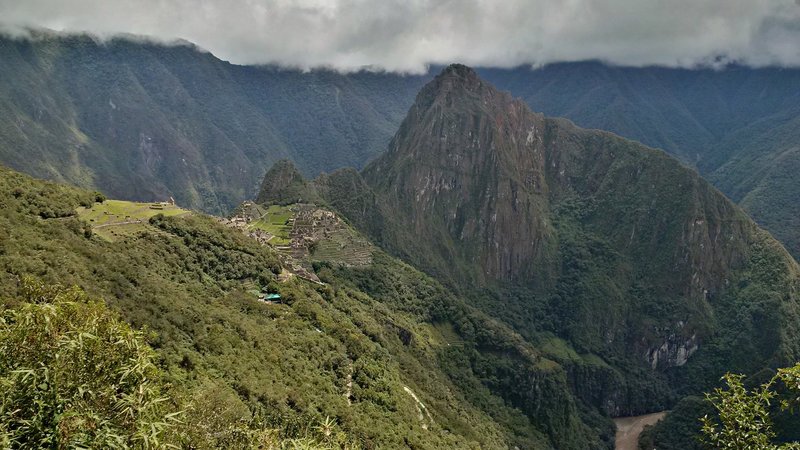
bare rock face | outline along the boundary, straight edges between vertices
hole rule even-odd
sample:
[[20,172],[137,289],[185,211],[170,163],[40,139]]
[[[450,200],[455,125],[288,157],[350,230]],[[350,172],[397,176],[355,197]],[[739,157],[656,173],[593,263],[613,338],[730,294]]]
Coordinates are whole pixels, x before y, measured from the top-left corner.
[[699,349],[700,341],[696,333],[692,333],[691,336],[684,336],[680,333],[686,325],[682,322],[678,322],[676,327],[677,333],[668,335],[661,345],[656,345],[647,349],[643,355],[653,370],[668,367],[679,367],[685,365],[693,354]]
[[513,281],[529,278],[536,273],[537,262],[554,248],[552,224],[548,220],[548,204],[543,139],[544,117],[531,112],[521,101],[495,89],[478,78],[473,70],[461,65],[452,65],[421,91],[384,157],[366,169],[365,176],[405,218],[400,231],[427,242],[432,248],[445,249],[447,259],[465,261],[481,270],[473,275],[481,278]]

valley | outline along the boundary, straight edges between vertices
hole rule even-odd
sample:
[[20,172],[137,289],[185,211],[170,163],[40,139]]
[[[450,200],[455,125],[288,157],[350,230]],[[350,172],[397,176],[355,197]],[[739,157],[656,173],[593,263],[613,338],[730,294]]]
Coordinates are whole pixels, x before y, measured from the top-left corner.
[[653,426],[662,419],[667,413],[661,412],[632,417],[616,418],[614,421],[617,428],[615,442],[615,450],[639,450],[639,437],[645,426]]

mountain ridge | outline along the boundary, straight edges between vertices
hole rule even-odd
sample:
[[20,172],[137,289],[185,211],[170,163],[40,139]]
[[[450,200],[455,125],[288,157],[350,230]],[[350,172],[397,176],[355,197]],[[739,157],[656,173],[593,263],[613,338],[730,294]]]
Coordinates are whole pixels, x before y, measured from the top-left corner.
[[354,195],[369,200],[352,209],[341,191],[332,190],[322,196],[343,214],[386,249],[444,281],[449,288],[471,297],[482,310],[504,321],[531,342],[541,345],[556,336],[575,352],[598,357],[606,364],[602,369],[574,359],[556,359],[575,375],[571,388],[581,393],[580,382],[609,383],[580,397],[585,402],[610,414],[649,412],[672,404],[677,397],[706,389],[728,370],[750,373],[794,361],[800,348],[795,320],[798,316],[798,266],[792,257],[737,206],[695,172],[666,153],[602,131],[581,129],[563,119],[553,119],[531,112],[525,103],[498,91],[461,66],[451,66],[422,89],[386,153],[363,169],[360,183],[353,172],[336,172],[317,181],[325,187],[344,177],[361,190]]
[[[183,205],[225,214],[244,199],[253,197],[263,176],[263,168],[280,159],[292,158],[307,177],[349,166],[360,168],[386,148],[419,89],[432,78],[437,68],[424,75],[401,75],[363,71],[346,75],[324,70],[307,72],[273,67],[234,66],[188,46],[171,47],[116,38],[101,43],[82,35],[52,35],[33,42],[0,36],[0,55],[5,63],[0,74],[5,89],[0,107],[0,162],[30,174],[101,190],[115,198],[161,201],[173,196]],[[615,67],[593,61],[551,64],[540,68],[477,69],[483,78],[525,100],[533,108],[550,116],[565,116],[582,127],[604,129],[671,153],[693,166],[742,206],[762,225],[779,238],[796,257],[800,254],[800,236],[795,218],[800,216],[800,191],[787,168],[798,164],[800,73],[799,69],[729,67],[689,69]]]

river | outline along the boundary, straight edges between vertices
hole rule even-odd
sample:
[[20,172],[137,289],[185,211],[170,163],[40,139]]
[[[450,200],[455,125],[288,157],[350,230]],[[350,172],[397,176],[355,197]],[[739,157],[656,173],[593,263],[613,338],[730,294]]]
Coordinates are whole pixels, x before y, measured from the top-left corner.
[[639,436],[646,425],[653,425],[665,416],[667,412],[659,412],[639,416],[623,417],[614,419],[617,428],[615,442],[615,450],[637,450]]

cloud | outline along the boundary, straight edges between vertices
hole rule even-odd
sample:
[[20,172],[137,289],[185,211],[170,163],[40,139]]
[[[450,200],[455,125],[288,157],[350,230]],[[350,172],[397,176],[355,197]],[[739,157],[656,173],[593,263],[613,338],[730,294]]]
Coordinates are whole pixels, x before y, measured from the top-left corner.
[[105,38],[123,32],[171,41],[177,38],[188,40],[224,59],[241,64],[273,63],[304,68],[326,66],[348,71],[366,66],[401,72],[421,72],[429,64],[444,64],[456,61],[479,66],[510,66],[590,59],[598,59],[618,64],[684,66],[734,61],[757,66],[766,65],[800,66],[800,0],[367,0],[147,0],[125,1],[99,0],[0,0],[0,20],[7,29],[29,26],[72,32],[84,30]]

